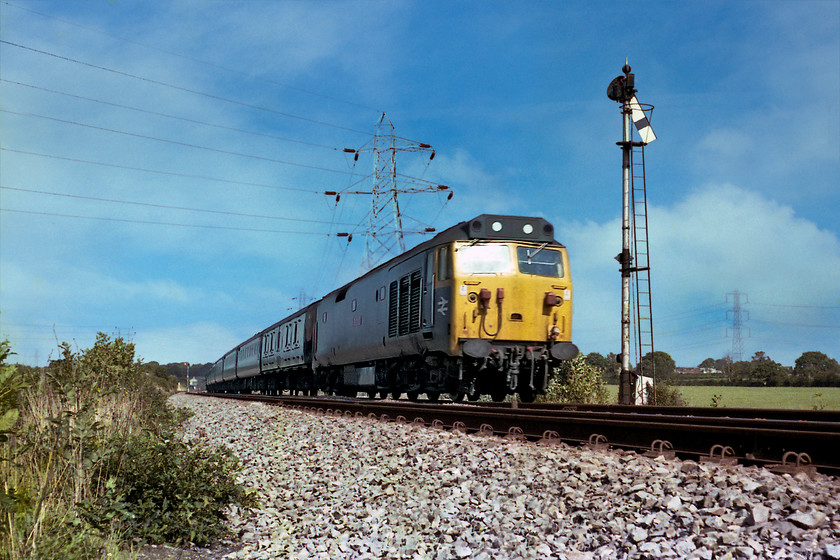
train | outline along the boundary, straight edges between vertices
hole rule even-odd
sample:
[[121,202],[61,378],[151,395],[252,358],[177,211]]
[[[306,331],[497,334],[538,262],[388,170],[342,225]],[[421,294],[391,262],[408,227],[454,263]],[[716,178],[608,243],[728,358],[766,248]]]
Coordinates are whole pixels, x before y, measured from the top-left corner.
[[417,399],[423,393],[432,402],[446,394],[452,400],[477,400],[484,394],[498,402],[515,393],[525,403],[545,392],[557,366],[579,354],[571,338],[573,289],[567,248],[554,239],[554,227],[543,218],[484,214],[452,226],[264,329],[224,354],[213,364],[207,376],[208,393],[241,393],[327,395],[385,397]]

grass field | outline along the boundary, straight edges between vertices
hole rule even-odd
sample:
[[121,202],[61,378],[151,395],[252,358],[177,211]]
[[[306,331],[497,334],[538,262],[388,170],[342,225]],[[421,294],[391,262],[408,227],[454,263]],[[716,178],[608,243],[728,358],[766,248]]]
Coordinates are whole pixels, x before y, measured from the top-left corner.
[[[713,398],[718,395],[717,406],[737,408],[743,407],[752,408],[813,409],[840,410],[840,387],[741,387],[719,386],[679,386],[678,389],[691,406],[712,406]],[[618,385],[608,385],[613,401],[617,400]]]

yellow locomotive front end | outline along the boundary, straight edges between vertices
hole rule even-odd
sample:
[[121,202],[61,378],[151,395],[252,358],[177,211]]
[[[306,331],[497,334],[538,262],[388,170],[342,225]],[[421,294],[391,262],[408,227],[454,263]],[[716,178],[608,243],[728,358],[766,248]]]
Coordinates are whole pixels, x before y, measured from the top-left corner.
[[518,232],[533,233],[531,222],[513,221],[509,218],[481,224],[491,234],[479,235],[472,239],[455,241],[451,246],[451,279],[452,307],[450,329],[450,353],[462,356],[466,367],[465,378],[471,381],[473,393],[489,393],[498,400],[511,393],[518,392],[523,400],[532,400],[534,395],[545,392],[554,367],[561,361],[573,358],[578,352],[572,341],[572,298],[573,290],[567,250],[550,235],[525,235]]
[[459,342],[471,340],[532,342],[546,343],[571,341],[572,282],[568,273],[568,256],[565,248],[542,244],[493,242],[462,242],[454,244],[454,283],[458,290],[453,311],[453,326]]

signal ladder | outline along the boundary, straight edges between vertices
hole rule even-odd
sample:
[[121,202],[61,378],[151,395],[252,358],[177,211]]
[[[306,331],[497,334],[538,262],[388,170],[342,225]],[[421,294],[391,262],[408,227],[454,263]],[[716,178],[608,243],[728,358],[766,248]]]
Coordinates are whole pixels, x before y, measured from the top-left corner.
[[654,352],[653,335],[648,231],[644,150],[645,142],[633,142],[631,153],[631,193],[633,248],[633,274],[635,290],[631,290],[632,305],[636,315],[636,342],[635,346],[637,370],[638,375],[655,379],[654,361],[643,363],[641,358]]

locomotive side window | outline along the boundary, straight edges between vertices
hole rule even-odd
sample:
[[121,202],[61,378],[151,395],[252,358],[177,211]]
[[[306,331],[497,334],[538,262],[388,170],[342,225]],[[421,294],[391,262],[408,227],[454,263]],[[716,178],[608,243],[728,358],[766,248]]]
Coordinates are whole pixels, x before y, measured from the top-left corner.
[[559,278],[564,276],[562,255],[560,251],[542,248],[526,247],[517,247],[517,256],[520,273],[542,276]]
[[445,281],[452,277],[452,261],[450,257],[449,245],[438,248],[437,257],[437,279],[440,281]]
[[384,285],[377,290],[375,297],[376,301],[384,301],[386,298],[386,289]]
[[513,268],[510,249],[507,245],[497,244],[489,245],[466,245],[459,248],[457,254],[457,259],[460,271],[465,274],[480,273],[500,273],[511,272]]
[[357,310],[357,300],[354,298],[351,302],[351,311],[354,312]]

